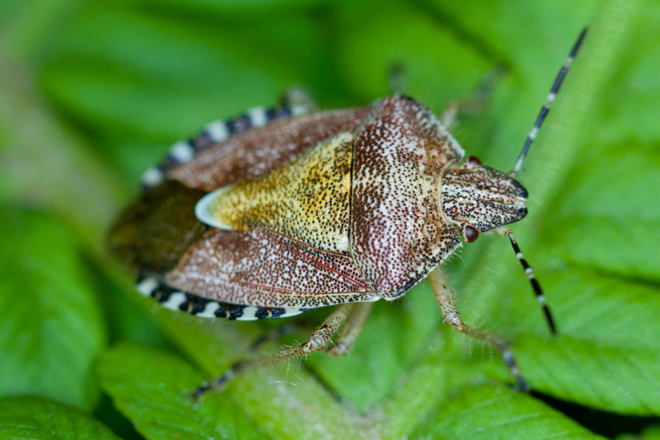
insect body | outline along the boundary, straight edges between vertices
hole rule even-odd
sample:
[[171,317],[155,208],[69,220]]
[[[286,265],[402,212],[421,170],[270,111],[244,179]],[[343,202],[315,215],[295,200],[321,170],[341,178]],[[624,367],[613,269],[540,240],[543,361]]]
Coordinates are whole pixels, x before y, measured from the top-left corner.
[[333,351],[339,355],[349,350],[374,300],[399,298],[429,274],[446,322],[463,332],[497,346],[524,388],[505,341],[468,326],[461,321],[445,278],[437,267],[465,242],[473,242],[481,232],[496,231],[509,238],[550,320],[550,316],[539,287],[511,232],[503,226],[525,218],[527,191],[514,177],[584,36],[583,31],[553,89],[513,172],[508,175],[482,165],[475,157],[464,160],[465,152],[435,115],[411,97],[395,96],[384,98],[367,107],[305,114],[300,107],[285,106],[272,110],[255,109],[235,121],[211,123],[197,138],[176,144],[161,165],[148,171],[143,178],[145,189],[140,201],[129,207],[110,232],[110,246],[121,257],[134,265],[139,274],[138,291],[158,299],[164,306],[202,316],[246,320],[292,316],[321,306],[340,305],[306,343],[260,361],[239,364],[213,383],[219,385],[239,371],[296,357],[325,347],[331,336],[346,322]]

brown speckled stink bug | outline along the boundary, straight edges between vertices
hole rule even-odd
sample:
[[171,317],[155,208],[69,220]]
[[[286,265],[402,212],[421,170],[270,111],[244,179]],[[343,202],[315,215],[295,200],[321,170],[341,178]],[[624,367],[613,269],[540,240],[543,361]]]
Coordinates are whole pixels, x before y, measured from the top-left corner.
[[491,344],[500,351],[521,389],[527,389],[505,341],[462,323],[449,286],[439,267],[463,242],[474,242],[480,233],[496,232],[508,238],[530,281],[554,334],[554,326],[541,289],[507,225],[525,218],[527,190],[514,179],[586,34],[583,30],[558,75],[512,172],[505,174],[482,165],[475,157],[463,161],[465,152],[438,119],[418,101],[398,95],[380,99],[367,107],[310,113],[306,106],[287,104],[270,110],[254,109],[234,120],[212,122],[195,138],[175,144],[163,162],[143,175],[143,196],[125,211],[109,235],[111,250],[138,269],[138,290],[171,309],[185,311],[202,317],[247,320],[293,316],[318,307],[339,305],[304,344],[261,359],[235,364],[228,372],[195,390],[197,397],[210,388],[217,388],[241,371],[302,356],[326,347],[331,337],[344,325],[330,353],[346,354],[354,343],[374,300],[396,300],[429,275],[445,321],[459,331]]

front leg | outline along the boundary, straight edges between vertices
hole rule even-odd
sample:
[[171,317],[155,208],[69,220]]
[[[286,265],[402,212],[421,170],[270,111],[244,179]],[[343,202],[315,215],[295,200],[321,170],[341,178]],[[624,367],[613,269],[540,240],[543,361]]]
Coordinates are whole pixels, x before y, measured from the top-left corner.
[[511,342],[501,337],[470,326],[461,321],[460,315],[455,305],[454,297],[446,277],[439,267],[431,272],[429,276],[435,295],[440,307],[445,322],[450,325],[456,330],[471,337],[486,343],[497,349],[502,355],[506,364],[521,390],[525,392],[529,392],[529,388],[525,380],[520,373],[519,369],[510,349]]

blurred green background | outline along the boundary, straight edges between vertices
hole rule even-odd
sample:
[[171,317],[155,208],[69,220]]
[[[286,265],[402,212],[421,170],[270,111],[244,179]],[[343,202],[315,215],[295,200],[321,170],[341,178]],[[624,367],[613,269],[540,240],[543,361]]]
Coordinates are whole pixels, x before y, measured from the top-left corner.
[[[486,439],[577,438],[660,439],[660,123],[660,3],[651,0],[501,1],[193,0],[0,0],[0,256],[0,438],[407,438]],[[389,93],[387,72],[394,63],[403,66],[408,93],[439,114],[453,100],[470,99],[488,71],[498,64],[506,69],[483,113],[462,114],[454,135],[466,150],[488,165],[508,172],[571,45],[584,25],[591,27],[582,51],[519,177],[530,193],[530,216],[512,228],[546,291],[561,336],[553,341],[522,272],[505,239],[483,237],[446,265],[465,321],[510,338],[522,372],[534,391],[530,396],[510,390],[511,378],[497,353],[446,328],[427,282],[394,303],[378,303],[351,355],[340,359],[317,354],[305,360],[251,373],[232,382],[226,391],[194,404],[184,393],[248,354],[251,339],[284,322],[214,322],[162,309],[133,292],[130,274],[104,252],[104,235],[121,208],[138,194],[139,175],[180,138],[189,136],[210,120],[235,116],[250,107],[275,104],[283,90],[292,85],[305,86],[320,108],[361,106]],[[328,314],[325,309],[304,314],[301,322],[314,326]],[[266,347],[266,351],[304,340],[305,331]]]

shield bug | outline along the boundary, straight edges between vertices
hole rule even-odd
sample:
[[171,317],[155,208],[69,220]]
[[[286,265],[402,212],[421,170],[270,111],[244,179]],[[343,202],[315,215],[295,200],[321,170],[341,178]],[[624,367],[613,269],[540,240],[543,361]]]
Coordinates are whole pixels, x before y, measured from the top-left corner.
[[326,347],[331,337],[341,328],[340,336],[329,353],[337,355],[349,352],[375,300],[396,300],[429,275],[445,321],[457,330],[495,346],[501,353],[522,389],[527,387],[518,371],[506,341],[463,323],[454,305],[453,295],[439,265],[466,242],[474,242],[481,233],[496,232],[508,237],[540,303],[553,333],[555,327],[540,286],[507,225],[525,218],[527,191],[515,178],[585,37],[586,28],[580,35],[558,75],[511,173],[505,174],[481,164],[477,158],[468,158],[445,124],[419,102],[400,95],[383,98],[366,107],[309,113],[307,106],[286,104],[270,110],[255,108],[234,120],[213,122],[194,138],[176,143],[162,163],[144,173],[142,197],[125,211],[109,234],[111,250],[136,268],[138,275],[137,290],[160,301],[165,307],[203,317],[248,320],[294,316],[317,307],[338,306],[304,344],[261,359],[239,363],[214,381],[195,390],[195,396],[219,386],[241,371],[298,357]]

